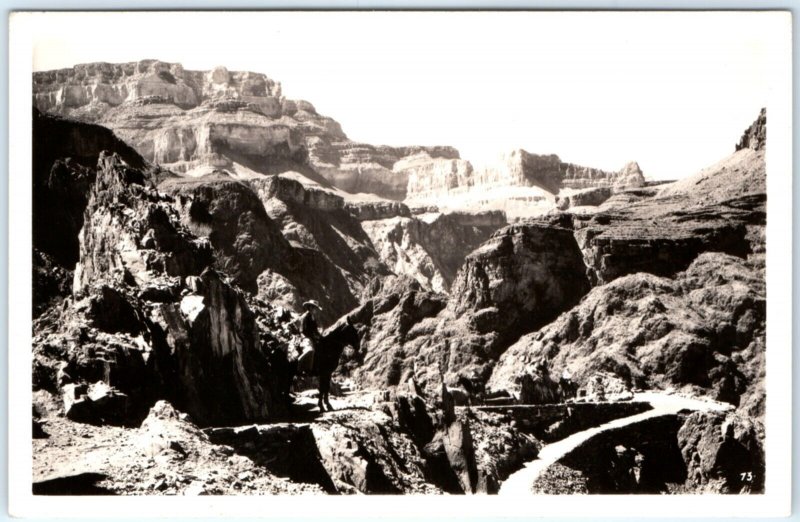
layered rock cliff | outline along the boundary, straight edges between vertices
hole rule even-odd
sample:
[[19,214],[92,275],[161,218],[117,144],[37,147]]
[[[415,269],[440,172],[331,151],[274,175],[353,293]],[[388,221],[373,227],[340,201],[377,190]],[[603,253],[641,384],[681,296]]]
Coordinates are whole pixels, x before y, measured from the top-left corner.
[[406,195],[407,175],[393,170],[394,163],[407,156],[423,153],[436,157],[457,158],[459,153],[450,147],[392,147],[363,144],[350,141],[335,120],[319,114],[310,102],[285,98],[279,83],[260,73],[229,71],[223,66],[207,71],[185,70],[181,64],[144,60],[121,64],[95,63],[78,65],[73,68],[33,73],[33,103],[39,110],[101,124],[109,128],[146,159],[176,172],[200,175],[221,169],[240,177],[296,171],[320,183],[333,185],[350,192],[370,192],[389,199],[402,200]]
[[[240,178],[295,171],[317,182],[329,184],[351,193],[370,193],[395,201],[433,202],[442,197],[470,200],[452,204],[453,209],[508,210],[505,206],[488,205],[480,200],[513,200],[511,208],[522,213],[526,203],[541,203],[546,209],[552,206],[552,196],[562,188],[626,187],[643,185],[643,177],[637,164],[631,163],[616,173],[564,162],[554,155],[535,155],[519,149],[506,155],[494,166],[475,170],[452,146],[378,146],[350,141],[335,120],[319,114],[310,102],[284,98],[280,84],[261,73],[228,71],[224,66],[208,71],[186,71],[181,64],[146,60],[121,64],[97,63],[78,65],[72,68],[34,73],[33,103],[39,110],[106,125],[147,160],[179,173],[201,175],[220,169]],[[545,194],[525,192],[487,195],[485,190],[511,187],[541,189]]]
[[637,163],[630,163],[617,172],[610,172],[563,162],[557,155],[538,155],[519,149],[502,156],[496,164],[476,169],[468,161],[435,159],[422,155],[406,159],[395,164],[395,169],[408,174],[408,201],[415,204],[435,204],[452,208],[491,209],[504,210],[509,216],[526,217],[544,213],[553,208],[556,196],[564,189],[587,189],[591,188],[618,189],[644,186],[644,177]]

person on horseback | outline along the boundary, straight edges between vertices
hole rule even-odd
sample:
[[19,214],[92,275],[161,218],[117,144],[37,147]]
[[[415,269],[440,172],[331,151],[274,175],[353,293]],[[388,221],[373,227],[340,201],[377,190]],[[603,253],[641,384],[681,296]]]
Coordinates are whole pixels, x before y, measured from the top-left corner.
[[[300,331],[304,338],[303,343],[303,351],[299,358],[302,367],[306,367],[311,369],[312,373],[316,373],[317,367],[318,359],[315,355],[321,339],[321,335],[319,331],[316,315],[322,309],[316,300],[310,300],[303,303],[304,313],[300,319]],[[309,359],[308,363],[305,359]]]

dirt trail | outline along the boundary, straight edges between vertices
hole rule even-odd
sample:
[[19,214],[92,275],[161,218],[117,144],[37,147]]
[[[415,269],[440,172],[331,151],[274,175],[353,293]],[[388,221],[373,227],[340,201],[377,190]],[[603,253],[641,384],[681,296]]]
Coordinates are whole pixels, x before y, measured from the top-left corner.
[[535,460],[526,463],[524,467],[511,475],[502,483],[498,494],[526,496],[533,494],[531,488],[538,477],[548,468],[584,442],[605,431],[630,425],[649,419],[665,415],[675,414],[682,410],[713,411],[727,411],[733,407],[727,404],[659,392],[644,392],[635,395],[634,400],[648,402],[652,405],[653,409],[642,413],[614,420],[598,426],[574,434],[566,438],[542,448]]

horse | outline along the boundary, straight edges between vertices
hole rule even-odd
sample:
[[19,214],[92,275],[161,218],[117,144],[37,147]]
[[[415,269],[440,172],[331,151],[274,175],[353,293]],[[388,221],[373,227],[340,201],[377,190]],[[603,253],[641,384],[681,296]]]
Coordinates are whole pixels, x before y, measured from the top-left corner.
[[[315,368],[301,368],[298,360],[292,361],[290,365],[291,370],[288,382],[290,387],[296,375],[301,372],[311,375],[315,375],[319,378],[318,392],[319,390],[318,403],[320,412],[324,412],[323,402],[330,412],[334,410],[329,401],[329,394],[332,375],[336,369],[345,347],[350,345],[357,353],[360,349],[360,338],[356,329],[352,324],[349,315],[345,321],[339,321],[324,333],[315,350],[314,356],[316,360],[314,364]],[[288,388],[286,394],[288,398]]]

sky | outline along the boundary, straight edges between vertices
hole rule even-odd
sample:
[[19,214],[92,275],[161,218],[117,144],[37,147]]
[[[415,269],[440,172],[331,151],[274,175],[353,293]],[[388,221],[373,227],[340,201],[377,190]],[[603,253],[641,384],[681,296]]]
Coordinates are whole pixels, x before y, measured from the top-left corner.
[[372,12],[138,13],[39,13],[34,37],[34,71],[62,68],[89,62],[126,62],[149,58],[182,63],[185,69],[204,70],[218,66],[260,72],[281,83],[286,98],[312,101],[318,112],[337,119],[350,139],[375,144],[400,145],[451,145],[459,149],[462,157],[478,165],[493,161],[499,154],[518,148],[541,154],[557,153],[563,161],[615,171],[635,159],[649,179],[675,179],[690,175],[731,153],[742,132],[775,94],[772,79],[779,64],[775,47],[791,28],[773,13],[741,12],[720,13],[634,12],[579,13],[537,12]]

